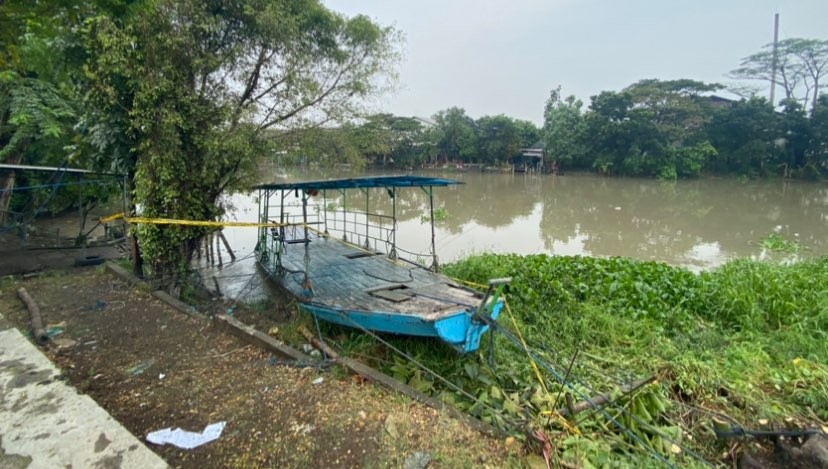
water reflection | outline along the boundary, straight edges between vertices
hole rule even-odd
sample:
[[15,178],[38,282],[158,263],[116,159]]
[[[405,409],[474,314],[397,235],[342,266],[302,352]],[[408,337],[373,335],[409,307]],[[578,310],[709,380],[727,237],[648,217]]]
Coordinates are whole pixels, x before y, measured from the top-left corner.
[[[816,256],[828,253],[825,234],[828,230],[828,188],[823,184],[799,182],[769,181],[742,182],[726,179],[667,182],[652,180],[607,178],[584,175],[549,176],[475,173],[439,173],[463,181],[464,185],[435,189],[435,205],[445,209],[449,217],[438,224],[437,247],[439,257],[444,262],[481,251],[557,254],[561,255],[624,256],[648,260],[657,260],[698,270],[717,266],[734,257],[768,257],[757,243],[771,233],[778,233],[803,245],[802,256]],[[429,252],[430,228],[419,219],[429,211],[427,194],[419,189],[399,190],[397,197],[398,244],[414,252]],[[244,228],[226,229],[235,249],[251,252],[256,241],[254,230]],[[235,195],[233,218],[255,221],[256,205],[252,195]],[[338,194],[329,194],[328,202],[358,210],[365,209],[365,195],[351,190],[346,201]],[[370,210],[391,214],[391,200],[381,189],[370,192]],[[290,180],[320,179],[320,174],[285,175]],[[282,182],[286,179],[273,176],[267,182]]]

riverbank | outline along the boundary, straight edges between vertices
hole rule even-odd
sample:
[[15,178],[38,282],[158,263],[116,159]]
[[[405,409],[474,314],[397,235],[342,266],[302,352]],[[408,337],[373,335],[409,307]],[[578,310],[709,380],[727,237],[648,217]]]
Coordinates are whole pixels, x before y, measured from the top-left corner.
[[14,292],[24,286],[40,306],[55,344],[44,351],[63,371],[69,383],[92,398],[141,441],[150,432],[170,427],[198,431],[215,422],[227,422],[220,439],[193,450],[148,445],[173,467],[320,467],[399,466],[429,459],[432,467],[454,467],[472,464],[494,467],[521,464],[518,450],[501,440],[482,435],[445,414],[336,370],[294,367],[211,326],[208,322],[179,313],[150,294],[106,274],[98,268],[76,268],[25,279],[9,277],[0,282],[0,307],[7,320],[22,330],[27,330],[27,311]]
[[[661,263],[625,259],[534,255],[528,256],[484,254],[445,266],[446,274],[482,285],[489,278],[513,277],[506,297],[510,305],[498,321],[501,331],[495,335],[493,363],[488,362],[488,342],[477,360],[451,361],[442,351],[402,341],[391,344],[410,351],[419,363],[463,388],[463,395],[409,363],[373,364],[455,403],[480,418],[509,429],[523,424],[543,435],[554,457],[575,466],[609,460],[622,467],[705,466],[709,464],[810,468],[828,465],[828,415],[828,341],[824,340],[828,324],[828,256],[787,266],[741,259],[700,275]],[[378,356],[377,345],[356,334],[330,330],[340,346],[358,354]],[[604,410],[594,411],[589,403],[606,392],[610,399]],[[769,432],[765,437],[749,437],[750,431]],[[797,435],[779,443],[779,433]],[[537,360],[533,366],[523,343]]]

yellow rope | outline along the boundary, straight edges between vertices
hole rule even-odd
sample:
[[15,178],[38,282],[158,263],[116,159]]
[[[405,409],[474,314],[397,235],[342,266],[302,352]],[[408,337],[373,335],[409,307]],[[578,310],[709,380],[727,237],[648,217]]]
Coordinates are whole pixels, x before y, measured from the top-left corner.
[[465,284],[465,285],[476,288],[480,290],[486,290],[488,287],[485,285],[452,277],[448,277],[455,281],[459,283]]
[[[548,396],[549,392],[541,375],[540,370],[534,360],[529,354],[527,345],[519,327],[511,311],[508,301],[503,297],[505,307],[514,329],[523,346],[535,375],[544,394]],[[558,421],[564,428],[568,432],[580,435],[580,430],[575,426],[571,424],[568,420],[558,413],[557,409],[546,410],[540,414],[551,417]]]
[[507,313],[512,323],[513,327],[519,338],[523,347],[527,352],[527,356],[537,379],[544,393],[548,395],[548,391],[545,385],[545,383],[535,362],[528,353],[528,347],[515,319],[508,302],[505,297],[503,298]]

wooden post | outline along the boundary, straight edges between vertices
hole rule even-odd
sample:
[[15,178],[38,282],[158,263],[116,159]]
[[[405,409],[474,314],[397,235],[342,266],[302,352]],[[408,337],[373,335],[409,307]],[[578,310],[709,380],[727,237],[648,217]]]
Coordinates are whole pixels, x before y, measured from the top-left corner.
[[218,259],[218,266],[222,268],[223,262],[223,261],[221,253],[221,249],[220,240],[219,236],[215,236],[216,246],[215,250],[216,256]]
[[208,234],[205,239],[207,250],[208,260],[212,266],[215,262],[215,258],[213,250],[212,235]]
[[213,275],[212,279],[218,296],[221,297],[223,296],[222,292],[220,288],[219,282],[218,282],[216,277],[214,276]]
[[41,314],[39,308],[33,299],[30,297],[25,288],[21,287],[17,290],[18,297],[23,301],[30,313],[30,322],[33,336],[39,345],[45,345],[49,340],[49,335],[44,327]]
[[223,243],[227,251],[231,258],[231,261],[235,261],[236,257],[231,248],[228,241],[227,240],[223,233],[223,231],[219,231],[218,234],[219,238]]
[[566,408],[570,416],[574,416],[576,413],[572,396],[568,391],[565,395],[565,400]]
[[778,58],[778,39],[779,19],[779,15],[777,12],[774,16],[774,31],[773,38],[772,61],[771,86],[770,89],[770,102],[772,109],[775,105],[775,97],[776,77]]

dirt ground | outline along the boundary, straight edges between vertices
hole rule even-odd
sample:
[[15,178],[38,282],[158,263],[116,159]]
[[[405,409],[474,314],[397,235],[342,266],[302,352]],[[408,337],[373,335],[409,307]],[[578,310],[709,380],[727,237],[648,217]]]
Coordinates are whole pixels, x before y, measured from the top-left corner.
[[296,368],[215,328],[209,321],[196,319],[176,311],[149,294],[112,277],[100,267],[74,267],[26,279],[11,276],[0,281],[0,312],[23,331],[28,329],[28,314],[15,291],[24,286],[40,306],[53,340],[45,353],[65,371],[66,379],[80,391],[88,394],[131,432],[143,440],[150,431],[171,427],[200,432],[208,424],[227,421],[222,437],[215,441],[190,451],[147,444],[174,467],[424,467],[407,465],[431,459],[430,467],[496,467],[521,466],[525,460],[515,445],[479,434],[449,416],[355,378],[338,369]]

